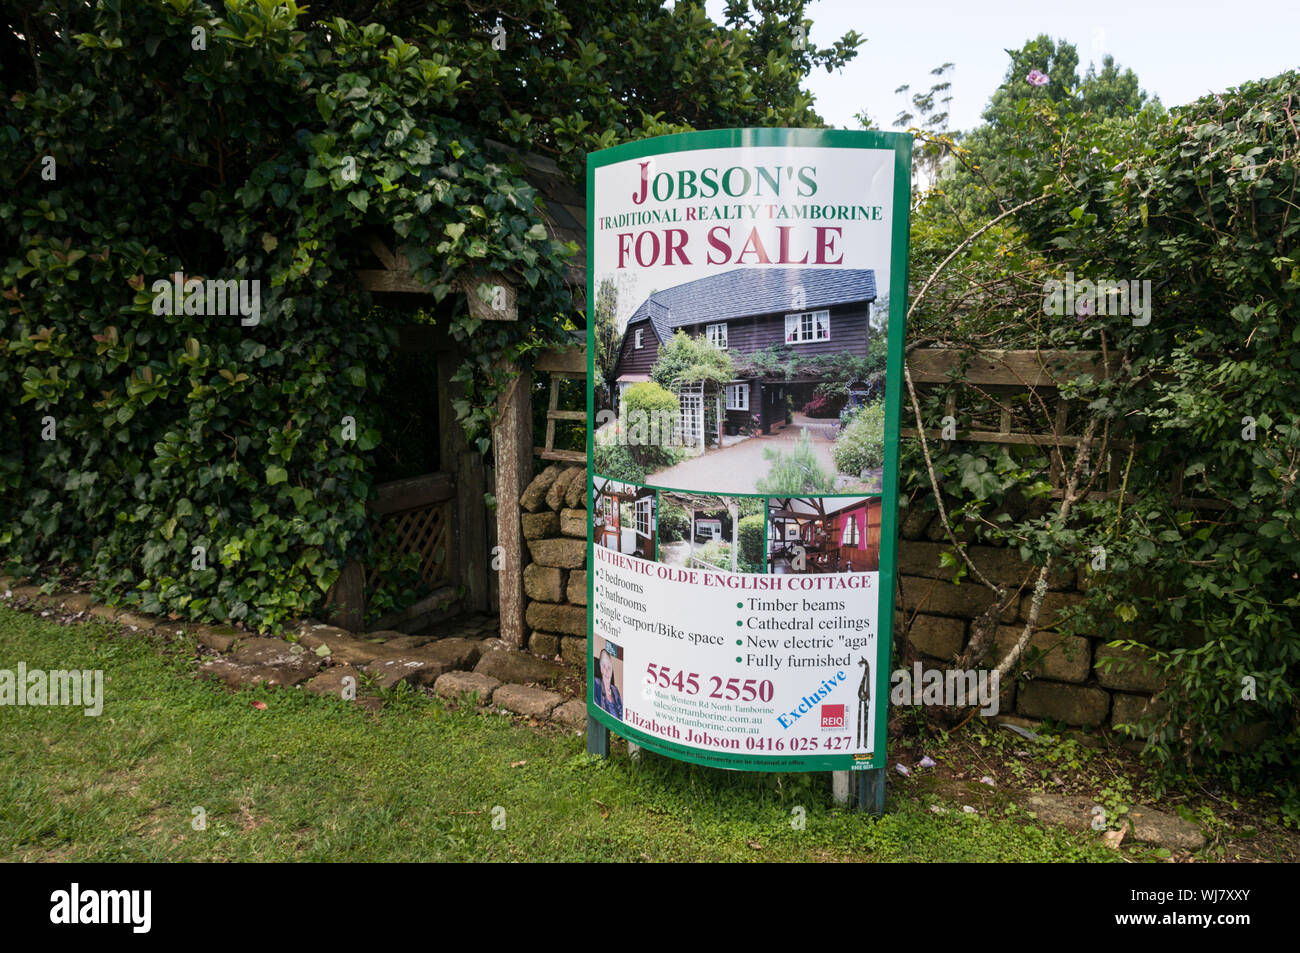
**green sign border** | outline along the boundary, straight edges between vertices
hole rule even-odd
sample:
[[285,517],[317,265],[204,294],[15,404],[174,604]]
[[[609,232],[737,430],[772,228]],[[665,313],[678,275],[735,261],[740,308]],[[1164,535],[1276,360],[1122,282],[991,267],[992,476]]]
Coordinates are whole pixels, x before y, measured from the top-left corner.
[[[885,766],[897,550],[899,441],[902,390],[910,228],[912,138],[909,134],[875,131],[754,128],[690,132],[640,140],[588,154],[586,186],[587,240],[587,556],[588,714],[615,733],[644,748],[678,760],[734,770],[775,771],[826,771],[879,769]],[[647,734],[620,721],[594,705],[594,583],[596,578],[592,511],[594,498],[594,328],[596,295],[594,262],[595,174],[597,168],[633,159],[677,152],[746,147],[807,147],[891,150],[895,156],[886,381],[885,457],[882,478],[881,548],[878,602],[878,655],[872,700],[876,708],[874,745],[870,760],[850,754],[781,755],[717,752],[681,744]]]

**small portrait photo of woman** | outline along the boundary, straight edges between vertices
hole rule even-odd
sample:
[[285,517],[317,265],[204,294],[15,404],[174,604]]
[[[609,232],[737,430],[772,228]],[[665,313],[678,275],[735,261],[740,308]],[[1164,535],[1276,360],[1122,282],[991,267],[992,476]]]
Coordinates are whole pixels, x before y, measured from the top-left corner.
[[594,699],[597,706],[619,720],[623,720],[623,701],[618,684],[622,679],[622,666],[621,651],[618,646],[611,643],[599,644],[604,640],[598,640],[598,649],[596,660]]

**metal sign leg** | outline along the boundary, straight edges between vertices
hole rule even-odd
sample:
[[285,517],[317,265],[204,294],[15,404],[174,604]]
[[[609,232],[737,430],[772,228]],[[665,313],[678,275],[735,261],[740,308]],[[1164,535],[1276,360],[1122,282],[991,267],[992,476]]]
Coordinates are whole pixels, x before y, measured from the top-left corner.
[[885,810],[886,774],[885,769],[872,769],[853,773],[856,789],[856,802],[858,811],[869,813],[875,816],[882,816]]
[[610,750],[609,730],[599,721],[588,714],[587,723],[587,752],[608,759]]

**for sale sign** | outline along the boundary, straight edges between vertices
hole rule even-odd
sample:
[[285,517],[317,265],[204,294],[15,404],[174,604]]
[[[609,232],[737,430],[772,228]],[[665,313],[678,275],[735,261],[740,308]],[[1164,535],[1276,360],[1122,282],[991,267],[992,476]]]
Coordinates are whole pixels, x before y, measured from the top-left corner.
[[841,770],[883,766],[895,560],[898,439],[910,184],[910,136],[876,132],[755,129],[692,133],[651,139],[592,154],[588,160],[588,275],[589,711],[596,720],[648,749],[699,763],[749,770]]

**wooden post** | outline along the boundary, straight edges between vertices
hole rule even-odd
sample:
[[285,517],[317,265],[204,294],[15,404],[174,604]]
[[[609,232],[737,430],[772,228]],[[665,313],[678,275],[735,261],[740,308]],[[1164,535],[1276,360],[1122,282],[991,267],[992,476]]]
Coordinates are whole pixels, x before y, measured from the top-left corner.
[[832,790],[833,798],[836,803],[846,805],[850,803],[852,799],[851,790],[852,786],[851,779],[851,771],[833,771],[832,776]]
[[364,569],[359,561],[351,560],[346,563],[330,593],[329,613],[326,618],[327,623],[355,632],[363,631],[365,602],[364,587]]
[[739,532],[738,533],[739,512],[737,504],[732,503],[728,505],[728,514],[732,522],[733,536],[731,548],[731,571],[734,573],[738,571]]
[[696,532],[696,511],[693,505],[689,508],[690,517],[688,559],[686,564],[688,568],[693,567],[694,561],[694,556]]
[[473,611],[486,612],[491,610],[488,584],[491,560],[487,523],[483,516],[488,485],[487,468],[479,451],[467,443],[463,427],[457,419],[452,401],[464,393],[460,384],[452,384],[451,379],[463,359],[458,352],[447,350],[437,354],[437,371],[439,379],[439,424],[441,469],[453,476],[456,490],[453,552],[456,556],[456,564],[453,568],[453,581],[465,587],[464,606]]
[[510,388],[498,399],[498,419],[494,432],[494,446],[497,512],[497,556],[501,637],[510,648],[518,650],[524,647],[526,634],[523,572],[528,556],[522,536],[520,496],[533,477],[533,449],[530,394],[531,374],[517,367],[512,367]]

